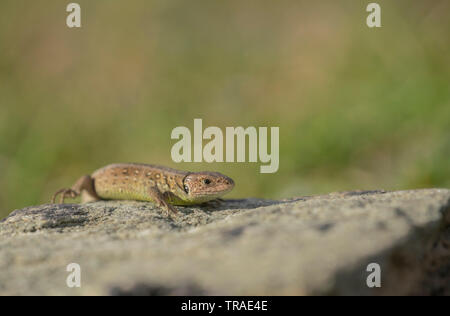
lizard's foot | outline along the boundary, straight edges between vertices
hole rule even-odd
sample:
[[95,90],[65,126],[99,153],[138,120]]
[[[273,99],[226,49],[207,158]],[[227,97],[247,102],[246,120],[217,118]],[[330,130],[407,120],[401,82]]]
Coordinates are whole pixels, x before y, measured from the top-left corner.
[[159,207],[163,209],[165,212],[165,214],[167,217],[176,218],[179,212],[174,206],[170,204],[163,200],[159,203]]
[[169,204],[167,204],[167,206],[162,207],[164,208],[166,212],[166,216],[169,217],[174,218],[178,217],[179,211],[173,206]]
[[76,190],[70,189],[65,188],[58,191],[54,194],[52,198],[51,203],[54,204],[56,199],[57,195],[61,194],[60,200],[60,204],[63,204],[66,197],[75,198],[80,195],[79,194]]
[[171,217],[176,218],[176,216],[178,212],[175,207],[168,202],[168,200],[167,193],[164,194],[159,191],[156,187],[150,187],[148,191],[149,194],[156,205],[164,210],[167,217]]

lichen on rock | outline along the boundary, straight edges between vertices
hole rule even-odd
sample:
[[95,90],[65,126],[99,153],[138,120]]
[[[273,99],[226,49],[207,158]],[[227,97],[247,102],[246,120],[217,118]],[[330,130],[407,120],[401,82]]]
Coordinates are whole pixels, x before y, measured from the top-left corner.
[[[172,221],[150,203],[130,201],[103,201],[85,204],[41,205],[14,211],[0,223],[0,294],[39,295],[239,295],[278,295],[333,294],[337,295],[420,294],[450,294],[450,189],[427,189],[395,192],[375,191],[356,191],[275,201],[258,199],[226,200],[222,204],[197,207],[180,207],[180,216]],[[367,264],[379,263],[382,269],[382,287],[373,289],[366,286]],[[69,288],[66,284],[67,273],[66,266],[70,263],[78,263],[82,270],[80,288]]]

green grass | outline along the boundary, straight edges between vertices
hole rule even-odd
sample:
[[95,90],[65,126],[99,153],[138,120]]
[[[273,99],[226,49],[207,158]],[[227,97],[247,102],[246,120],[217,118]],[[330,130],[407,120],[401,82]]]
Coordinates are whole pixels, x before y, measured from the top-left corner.
[[[351,1],[314,3],[310,1],[131,1],[81,1],[83,28],[76,30],[65,27],[65,4],[47,1],[4,0],[0,9],[0,219],[14,209],[47,202],[55,190],[69,185],[79,177],[109,163],[131,161],[164,164],[183,169],[218,170],[234,178],[238,185],[229,197],[248,197],[278,198],[353,189],[402,189],[450,186],[450,71],[448,2],[381,1],[383,28],[374,30],[365,26],[365,6]],[[274,174],[259,174],[259,163],[174,164],[170,158],[170,131],[177,126],[193,127],[193,118],[202,118],[204,126],[280,126],[280,170]]]

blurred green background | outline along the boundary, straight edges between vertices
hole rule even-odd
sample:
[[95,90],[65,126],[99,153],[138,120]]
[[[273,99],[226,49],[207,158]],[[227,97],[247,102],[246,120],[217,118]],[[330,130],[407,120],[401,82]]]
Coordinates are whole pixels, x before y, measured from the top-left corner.
[[[171,0],[151,1],[77,0],[82,9],[82,29],[70,29],[65,26],[67,1],[48,1],[2,0],[0,6],[0,219],[14,209],[47,202],[54,191],[70,185],[79,177],[111,162],[147,162],[194,170],[217,170],[233,177],[238,185],[228,197],[246,197],[281,198],[355,189],[402,189],[450,186],[450,33],[450,1],[377,1],[382,7],[382,29],[369,29],[366,25],[366,5],[372,1],[179,1]],[[260,163],[172,163],[169,150],[175,141],[170,139],[170,131],[177,126],[193,127],[193,118],[203,118],[203,126],[280,126],[280,170],[274,174],[259,174]]]

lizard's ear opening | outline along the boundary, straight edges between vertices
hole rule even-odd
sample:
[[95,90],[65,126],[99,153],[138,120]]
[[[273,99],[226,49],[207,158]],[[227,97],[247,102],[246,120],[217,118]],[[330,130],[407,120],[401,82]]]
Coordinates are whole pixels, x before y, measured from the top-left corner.
[[182,187],[182,188],[186,194],[188,194],[190,193],[190,189],[189,185],[190,183],[190,179],[189,181],[191,173],[188,173],[183,179],[181,184],[180,187]]

